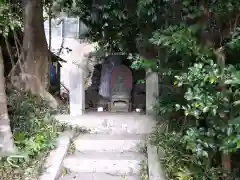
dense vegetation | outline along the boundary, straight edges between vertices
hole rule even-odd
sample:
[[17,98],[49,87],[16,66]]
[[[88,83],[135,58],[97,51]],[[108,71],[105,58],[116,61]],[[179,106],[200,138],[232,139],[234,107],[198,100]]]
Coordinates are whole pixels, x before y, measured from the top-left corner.
[[15,180],[21,179],[28,180],[37,180],[45,158],[51,149],[55,148],[55,141],[60,132],[64,129],[59,125],[54,118],[53,114],[56,113],[56,110],[52,109],[47,103],[40,98],[25,92],[11,89],[7,91],[8,99],[8,108],[10,120],[10,123],[14,139],[14,142],[18,150],[17,154],[0,159],[0,177],[4,180],[14,179]]
[[203,180],[236,179],[231,156],[240,149],[239,122],[239,91],[240,73],[239,69],[240,47],[240,1],[236,0],[224,1],[207,1],[181,0],[177,1],[165,0],[153,0],[121,1],[114,0],[104,1],[75,0],[73,4],[63,0],[57,0],[54,5],[55,9],[61,9],[61,5],[64,5],[64,10],[74,15],[78,15],[90,28],[89,36],[92,40],[97,41],[109,52],[122,52],[131,55],[133,62],[132,67],[150,69],[158,73],[160,78],[160,95],[155,108],[160,124],[165,124],[166,132],[160,135],[157,131],[153,136],[153,142],[165,150],[166,157],[163,161],[168,179],[177,179],[182,180],[186,179]]
[[[237,179],[233,164],[232,155],[240,149],[240,122],[239,118],[240,94],[239,90],[240,82],[239,60],[240,56],[240,0],[201,1],[189,0],[143,0],[133,1],[103,0],[99,1],[91,0],[55,0],[50,3],[45,0],[45,6],[52,8],[53,15],[57,15],[59,11],[64,11],[72,15],[79,16],[89,28],[88,38],[97,42],[109,52],[121,52],[129,55],[129,59],[133,61],[132,67],[149,69],[158,73],[160,79],[159,83],[160,93],[155,109],[160,124],[165,127],[165,132],[162,134],[157,131],[153,134],[152,142],[164,150],[166,155],[163,161],[168,179],[191,180],[206,180]],[[23,27],[17,22],[22,22],[21,13],[22,8],[18,1],[9,11],[9,4],[2,0],[4,4],[0,10],[9,13],[0,13],[0,24],[1,34],[5,37],[7,32],[15,27]],[[40,151],[49,146],[48,141],[40,140],[46,142],[43,146],[37,146]],[[24,142],[20,142],[23,149],[36,148],[29,146]],[[31,64],[31,59],[27,58],[26,62]],[[20,12],[11,10],[20,8]],[[25,34],[25,41],[30,40]],[[17,137],[13,130],[15,141]],[[23,139],[31,140],[28,136]],[[40,4],[39,0],[33,1]],[[39,23],[37,27],[43,27]],[[42,50],[47,51],[45,46]],[[47,44],[42,41],[42,45]],[[23,135],[19,135],[20,140]]]
[[[58,125],[53,116],[56,110],[51,107],[44,97],[47,94],[51,96],[47,91],[47,85],[44,84],[48,73],[43,71],[43,66],[48,65],[48,49],[43,27],[43,14],[41,1],[25,1],[25,4],[20,1],[11,1],[0,0],[0,179],[7,180],[15,180],[19,179],[28,180],[35,180],[39,179],[39,175],[45,158],[50,150],[54,148],[56,139],[63,128]],[[23,17],[23,12],[28,13],[28,19]],[[22,87],[24,80],[26,84]],[[33,76],[34,81],[30,80]],[[33,12],[31,8],[35,8]],[[38,42],[37,38],[41,38]],[[46,66],[46,71],[49,71]]]

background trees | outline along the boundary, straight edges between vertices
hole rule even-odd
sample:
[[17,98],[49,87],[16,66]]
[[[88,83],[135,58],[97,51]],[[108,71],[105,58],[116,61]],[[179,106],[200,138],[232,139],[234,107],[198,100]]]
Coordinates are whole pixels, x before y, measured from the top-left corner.
[[[160,121],[166,121],[168,131],[162,136],[155,134],[154,142],[170,150],[174,144],[178,144],[175,151],[167,155],[176,156],[176,159],[165,159],[168,179],[226,179],[222,172],[232,172],[231,155],[239,149],[239,124],[236,119],[239,115],[239,56],[239,46],[240,4],[239,0],[223,1],[207,1],[181,0],[177,1],[165,0],[154,0],[122,1],[113,0],[105,1],[94,1],[76,0],[71,2],[63,0],[59,0],[54,3],[55,10],[64,6],[64,10],[70,14],[78,15],[90,28],[89,36],[92,40],[97,41],[109,52],[121,52],[133,55],[133,68],[149,68],[158,73],[160,78],[160,97],[155,109]],[[194,160],[185,162],[185,155]],[[173,167],[169,166],[170,161],[173,161]],[[220,171],[223,166],[224,171]]]
[[48,73],[49,63],[48,58],[49,54],[46,40],[44,32],[43,19],[43,4],[41,0],[27,1],[10,1],[1,0],[0,3],[0,110],[0,176],[3,180],[14,179],[38,179],[40,169],[46,155],[54,146],[54,141],[61,130],[52,116],[53,111],[42,99],[46,100],[52,107],[56,108],[57,104],[54,98],[48,92]]
[[[226,179],[233,170],[231,157],[240,147],[239,126],[239,86],[240,78],[239,74],[240,24],[240,0],[220,1],[168,0],[141,0],[135,1],[103,0],[99,1],[93,0],[53,0],[52,5],[53,14],[63,11],[71,15],[79,16],[84,23],[90,28],[88,38],[97,42],[109,52],[121,52],[129,55],[129,60],[133,61],[132,67],[150,69],[157,72],[160,78],[160,97],[155,109],[161,123],[166,122],[166,132],[162,135],[156,132],[153,137],[153,142],[159,146],[164,147],[169,158],[164,159],[168,179],[208,179],[213,180]],[[0,13],[0,28],[2,33],[7,31],[12,33],[16,43],[18,58],[17,68],[15,69],[12,81],[17,87],[23,87],[31,92],[52,100],[46,91],[47,83],[47,71],[39,73],[39,68],[47,67],[47,49],[43,29],[42,5],[40,0],[24,1],[24,13],[32,15],[22,19],[22,4],[16,0],[11,6],[2,0],[5,6],[1,6],[1,10],[8,13]],[[26,29],[23,39],[23,45],[21,48],[21,38],[15,35],[15,27],[22,28],[24,23]],[[15,83],[23,81],[23,85]],[[45,6],[49,3],[45,1]],[[2,35],[6,37],[6,33]]]

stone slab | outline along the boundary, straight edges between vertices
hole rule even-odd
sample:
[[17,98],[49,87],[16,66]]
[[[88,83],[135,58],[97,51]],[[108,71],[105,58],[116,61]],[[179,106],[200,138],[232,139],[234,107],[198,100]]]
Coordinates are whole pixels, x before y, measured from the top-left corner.
[[61,172],[62,164],[64,158],[67,153],[69,145],[70,145],[70,139],[72,138],[72,134],[69,132],[63,132],[59,137],[57,141],[57,144],[56,149],[50,152],[49,156],[47,158],[45,163],[43,167],[43,172],[41,176],[40,175],[40,180],[57,180],[59,177]]
[[80,68],[75,65],[72,65],[72,68],[69,75],[70,86],[69,87],[69,98],[70,110],[70,114],[74,116],[81,115],[84,113],[85,109],[85,86],[84,71]]
[[94,112],[92,113],[86,113],[81,116],[59,115],[56,116],[56,118],[59,122],[69,124],[69,125],[81,127],[90,130],[90,133],[109,134],[124,134],[128,133],[133,134],[149,134],[155,129],[156,123],[152,116],[142,115],[138,113],[112,113],[98,112]]
[[115,176],[103,173],[78,173],[80,174],[76,173],[70,173],[70,174],[60,178],[59,180],[140,180],[142,179],[138,176]]
[[156,147],[151,145],[149,141],[148,140],[147,147],[148,163],[149,179],[150,180],[166,180],[160,161],[159,161],[161,156],[163,156],[163,152],[162,154],[161,151],[158,152]]
[[148,72],[150,71],[146,72],[146,112],[149,114],[153,114],[154,108],[154,106],[156,103],[157,98],[159,94],[159,90],[158,75],[156,72]]
[[140,172],[141,166],[140,168],[140,164],[143,160],[147,160],[145,156],[139,153],[127,152],[120,153],[100,152],[85,152],[83,153],[76,153],[73,155],[67,157],[64,161],[64,167],[70,170],[70,172],[87,173],[105,173],[113,175],[138,175]]
[[105,152],[138,152],[143,147],[146,145],[146,135],[138,135],[132,134],[118,135],[98,134],[82,134],[84,135],[79,135],[74,142],[75,144],[76,150],[81,151],[86,151]]

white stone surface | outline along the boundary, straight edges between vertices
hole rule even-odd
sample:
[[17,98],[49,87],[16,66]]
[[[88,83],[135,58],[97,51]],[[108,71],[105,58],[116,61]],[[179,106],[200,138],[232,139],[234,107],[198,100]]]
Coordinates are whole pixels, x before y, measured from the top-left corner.
[[151,116],[142,115],[138,113],[109,113],[99,112],[96,112],[92,113],[87,113],[80,116],[58,115],[57,114],[56,119],[63,123],[72,124],[70,125],[76,126],[83,127],[90,130],[90,133],[111,134],[124,134],[128,133],[133,134],[148,134],[152,132],[155,128],[156,122]]
[[55,150],[51,151],[51,152],[46,160],[46,161],[43,167],[43,172],[41,178],[40,176],[40,180],[56,180],[59,176],[61,171],[62,165],[63,160],[66,154],[67,154],[68,148],[70,144],[70,140],[72,136],[72,134],[68,132],[63,132],[59,137],[57,141],[57,146]]
[[98,112],[103,112],[103,107],[98,107]]
[[149,178],[149,180],[166,180],[164,173],[163,173],[160,161],[159,161],[162,155],[163,154],[158,154],[162,152],[161,151],[157,152],[157,148],[153,146],[148,142],[147,146],[148,162]]
[[76,116],[81,115],[84,113],[85,109],[85,84],[84,73],[82,69],[77,67],[78,66],[73,65],[70,74],[70,82],[69,93],[70,113],[72,116]]
[[135,175],[139,174],[140,170],[140,164],[142,160],[146,160],[145,158],[142,154],[138,153],[128,152],[121,153],[103,152],[85,152],[83,153],[75,153],[74,155],[70,156],[69,156],[64,160],[64,164],[65,168],[70,169],[71,172],[86,173],[105,173],[115,175]]
[[83,134],[78,137],[74,142],[75,144],[76,150],[81,151],[85,151],[106,152],[133,152],[137,152],[141,149],[140,148],[145,146],[146,144],[146,136],[144,135],[127,134],[123,135],[118,135],[98,134]]
[[[60,178],[59,180],[141,180],[140,176],[141,164],[143,159],[148,164],[149,174],[149,180],[165,180],[157,152],[156,147],[152,147],[148,141],[148,134],[152,132],[156,124],[155,120],[150,115],[142,115],[138,113],[100,113],[97,112],[93,113],[87,113],[80,116],[58,115],[57,119],[61,122],[86,128],[91,130],[91,133],[87,134],[83,134],[74,139],[76,150],[73,154],[66,157],[62,165],[69,170],[70,174]],[[138,144],[147,144],[147,158],[142,153],[138,152],[139,148]]]
[[[92,43],[85,40],[75,38],[65,37],[66,32],[61,27],[61,22],[60,24],[56,26],[57,21],[60,21],[56,19],[52,19],[52,24],[51,45],[51,51],[55,54],[67,62],[65,63],[61,63],[62,67],[61,68],[61,81],[68,89],[70,86],[69,78],[70,79],[69,75],[72,70],[71,64],[73,63],[78,65],[82,67],[85,71],[85,77],[90,73],[93,71],[93,66],[97,63],[95,62],[89,62],[89,55],[94,52],[96,51],[97,43]],[[44,22],[45,26],[45,30],[46,38],[49,46],[49,39],[48,20]],[[58,32],[56,32],[56,27],[59,27]],[[61,49],[62,49],[60,55],[59,52],[60,48]],[[63,25],[67,27],[67,24]],[[74,30],[74,27],[71,29]]]
[[139,176],[116,176],[103,173],[79,173],[81,174],[74,173],[70,173],[70,174],[59,179],[60,180],[141,180]]
[[155,72],[146,72],[146,111],[148,114],[152,114],[153,112],[153,106],[154,106],[156,102],[156,98],[158,97],[159,93],[158,75],[156,72]]

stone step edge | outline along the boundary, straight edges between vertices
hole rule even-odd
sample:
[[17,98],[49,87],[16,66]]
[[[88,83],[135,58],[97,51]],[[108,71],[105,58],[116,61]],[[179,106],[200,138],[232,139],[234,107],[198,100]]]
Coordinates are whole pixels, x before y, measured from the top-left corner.
[[[141,152],[146,146],[146,139],[147,135],[143,135],[129,134],[121,135],[91,134],[83,134],[85,135],[81,135],[74,139],[75,149],[80,152],[84,151],[105,152]],[[94,144],[94,146],[91,145]]]
[[97,160],[137,160],[141,159],[145,160],[147,158],[146,154],[145,154],[141,152],[129,152],[131,151],[125,152],[108,152],[110,151],[104,152],[87,151],[83,151],[79,152],[75,151],[74,153],[69,155],[64,158],[67,159],[76,159],[76,158],[80,159]]
[[57,140],[57,144],[55,149],[51,151],[47,158],[46,158],[42,171],[43,171],[39,179],[42,180],[54,180],[58,179],[61,174],[61,172],[63,165],[63,161],[65,157],[66,156],[71,142],[71,137],[72,139],[73,135],[71,132],[66,131],[62,133],[61,133]]
[[67,115],[63,116],[57,115],[55,116],[56,118],[60,123],[67,124],[73,127],[77,127],[85,129],[89,131],[88,133],[93,134],[123,134],[127,133],[132,134],[148,134],[152,132],[155,128],[156,124],[156,121],[151,118],[153,117],[142,115],[138,117],[134,117],[134,115],[129,115],[130,120],[126,117],[122,115],[115,115],[117,119],[111,118],[111,116],[115,117],[114,116],[114,115],[109,116],[110,115],[105,114],[106,116],[102,115],[96,116],[96,114],[85,114],[87,115],[77,116],[73,116]]
[[70,173],[64,176],[60,177],[60,179],[58,180],[68,180],[72,179],[81,180],[92,180],[93,176],[94,178],[94,180],[140,180],[141,178],[141,177],[137,175],[131,176],[118,175],[114,176],[116,175],[111,175],[104,173],[76,173],[70,172]]
[[[141,164],[144,160],[147,164],[147,158],[144,154],[135,152],[127,152],[121,153],[117,152],[86,152],[84,153],[89,153],[85,158],[82,153],[76,152],[75,153],[71,155],[66,158],[65,159],[63,163],[64,168],[68,169],[70,172],[79,173],[103,173],[117,175],[119,176],[124,175],[132,176],[139,175],[141,168]],[[96,153],[95,157],[91,156],[91,153]],[[98,156],[102,154],[105,154],[105,156]],[[109,166],[108,165],[113,168],[105,168]],[[113,155],[118,153],[118,156]],[[121,154],[126,154],[122,157]],[[132,154],[133,156],[128,156]],[[88,165],[92,164],[92,166]],[[83,164],[86,163],[86,165]]]
[[162,149],[157,150],[157,147],[152,145],[150,142],[149,138],[148,140],[147,145],[147,150],[148,170],[149,180],[166,180],[166,177],[162,169],[164,169],[163,168],[160,162],[160,158],[164,156],[164,153]]
[[79,140],[79,139],[82,140],[94,140],[98,141],[103,140],[142,140],[147,141],[148,134],[130,134],[132,133],[124,134],[95,134],[88,133],[84,134],[81,134],[75,138],[74,137],[74,141]]

